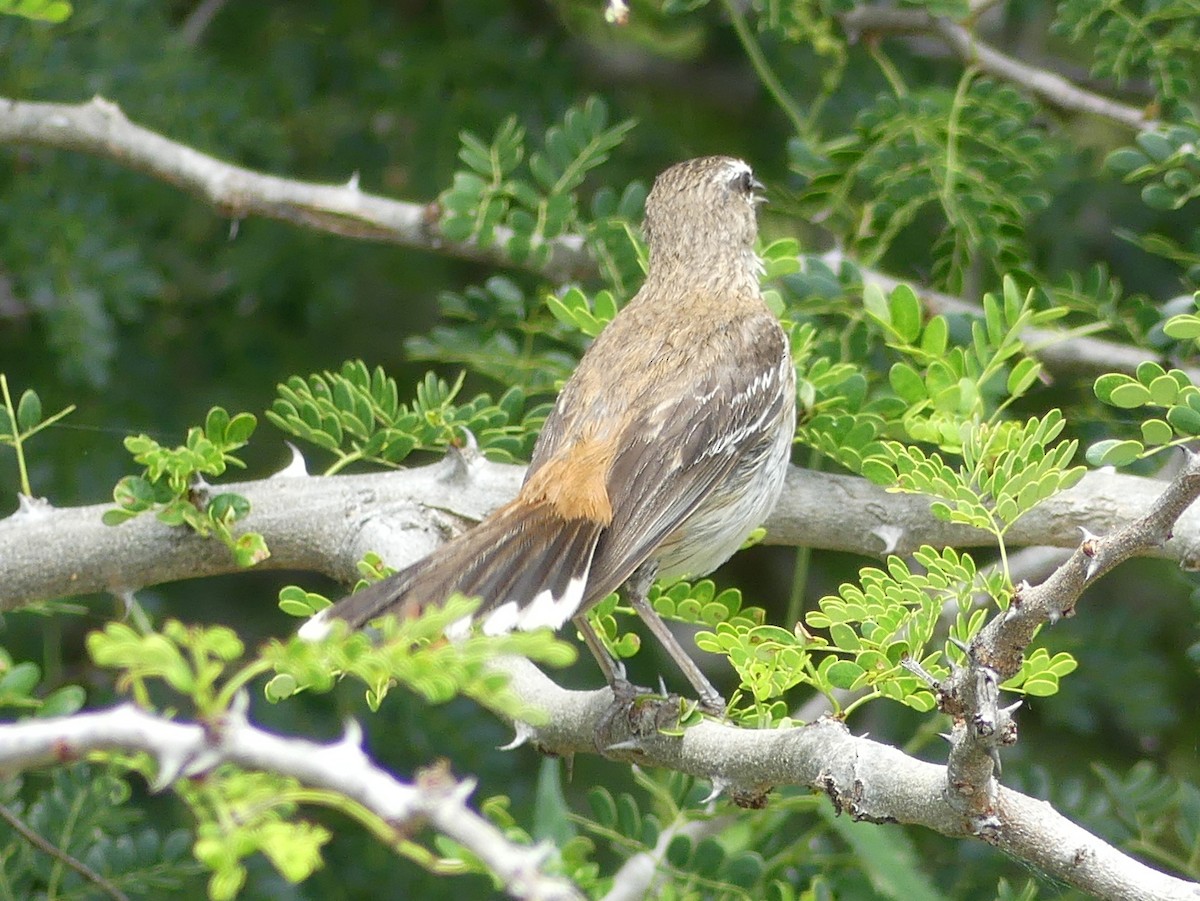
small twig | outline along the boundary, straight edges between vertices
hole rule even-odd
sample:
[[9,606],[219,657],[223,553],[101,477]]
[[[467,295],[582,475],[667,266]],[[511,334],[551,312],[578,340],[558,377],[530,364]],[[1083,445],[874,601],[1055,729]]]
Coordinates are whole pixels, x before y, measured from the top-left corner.
[[805,135],[810,130],[795,101],[790,95],[771,67],[749,27],[743,12],[733,0],[723,0],[723,5],[746,55],[762,83],[791,122],[797,135]]
[[94,884],[117,901],[130,901],[128,896],[109,880],[49,841],[32,829],[4,805],[0,805],[0,819],[4,820],[29,843],[44,853],[56,859],[79,874],[86,880]]
[[188,15],[180,27],[180,36],[185,45],[192,46],[198,44],[204,33],[215,17],[229,0],[202,0]]

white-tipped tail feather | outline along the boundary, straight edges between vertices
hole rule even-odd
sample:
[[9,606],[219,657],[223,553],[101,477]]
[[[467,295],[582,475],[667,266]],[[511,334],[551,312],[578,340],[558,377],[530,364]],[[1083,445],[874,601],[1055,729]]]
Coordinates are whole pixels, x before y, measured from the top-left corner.
[[302,640],[315,642],[324,639],[329,633],[331,629],[329,611],[334,608],[330,607],[320,611],[313,616],[298,630],[297,634]]

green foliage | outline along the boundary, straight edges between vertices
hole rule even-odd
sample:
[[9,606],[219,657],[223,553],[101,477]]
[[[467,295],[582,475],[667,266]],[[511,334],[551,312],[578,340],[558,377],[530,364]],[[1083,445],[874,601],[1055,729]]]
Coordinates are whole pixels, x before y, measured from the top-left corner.
[[[271,641],[262,651],[262,660],[275,674],[265,689],[269,700],[280,701],[301,691],[328,692],[343,675],[359,680],[367,687],[367,703],[376,710],[392,688],[399,684],[425,698],[430,703],[444,703],[462,694],[512,718],[538,718],[538,711],[527,708],[507,687],[507,676],[488,667],[489,661],[501,655],[518,655],[549,666],[560,667],[575,661],[575,648],[544,630],[491,636],[474,633],[462,640],[446,641],[445,630],[471,614],[478,602],[459,597],[414,617],[384,617],[376,623],[379,633],[377,640],[360,631],[347,635],[345,625],[334,621],[331,635],[318,643],[293,638],[287,642]],[[316,597],[293,588],[281,591],[281,608],[309,615]]]
[[22,393],[18,402],[14,405],[5,373],[0,373],[0,398],[3,402],[0,412],[0,446],[8,445],[14,449],[18,466],[20,491],[27,497],[33,496],[23,444],[37,433],[62,419],[74,411],[75,407],[71,405],[44,419],[41,399],[33,389],[27,389]]
[[1102,764],[1094,764],[1094,770],[1099,778],[1111,807],[1112,822],[1120,831],[1119,842],[1134,852],[1148,857],[1193,880],[1200,878],[1200,791],[1195,784],[1161,773],[1150,761],[1140,761],[1123,775]]
[[[131,799],[129,786],[106,769],[79,764],[60,768],[45,777],[9,778],[0,784],[0,805],[30,829],[131,897],[163,897],[191,886],[199,868],[186,857],[192,838],[186,829],[162,829],[146,825],[146,816]],[[47,855],[5,824],[0,830],[0,883],[7,898],[100,898],[98,887],[58,858]]]
[[1013,88],[967,74],[954,94],[934,87],[881,98],[858,115],[852,134],[815,146],[796,137],[791,146],[791,166],[808,181],[800,201],[811,214],[832,217],[832,224],[847,243],[848,249],[868,266],[880,260],[905,229],[931,209],[945,225],[933,248],[935,280],[950,290],[961,290],[971,266],[981,263],[997,275],[1026,264],[1029,254],[1025,231],[1030,217],[1046,205],[1045,179],[1056,158],[1055,145],[1032,125],[1036,107]]
[[945,521],[969,525],[993,533],[999,542],[1012,524],[1039,503],[1080,480],[1085,468],[1068,466],[1078,445],[1073,439],[1051,445],[1066,425],[1060,411],[1052,409],[1044,416],[1031,418],[1024,423],[1005,421],[964,430],[961,448],[962,462],[956,469],[946,464],[938,453],[926,454],[917,447],[890,442],[885,445],[885,456],[871,461],[870,473],[882,483],[893,483],[901,490],[927,494],[939,499],[932,506],[933,515]]
[[247,873],[243,860],[255,853],[262,853],[288,882],[299,883],[322,865],[321,850],[333,835],[325,828],[296,818],[298,801],[313,800],[313,794],[304,790],[296,780],[270,773],[246,772],[231,766],[221,766],[202,780],[185,780],[176,785],[176,791],[188,805],[196,819],[196,840],[192,850],[196,859],[212,872],[207,886],[211,901],[227,901],[236,897],[245,884]]
[[594,96],[579,107],[568,109],[561,124],[549,128],[542,139],[542,148],[526,155],[525,132],[514,116],[504,121],[489,144],[467,130],[460,134],[459,158],[467,168],[456,173],[452,185],[440,198],[442,213],[439,225],[443,234],[451,241],[476,241],[485,247],[499,240],[514,262],[528,262],[541,267],[549,261],[553,250],[548,242],[578,227],[579,213],[575,194],[590,171],[603,163],[633,127],[631,119],[609,126],[607,104]]
[[1147,205],[1157,210],[1177,210],[1200,195],[1200,152],[1196,149],[1200,141],[1200,127],[1193,125],[1174,125],[1151,131],[1143,131],[1135,137],[1135,147],[1126,147],[1113,151],[1106,160],[1107,168],[1128,183],[1147,182],[1140,195]]
[[192,702],[201,717],[210,717],[225,712],[234,695],[261,666],[229,674],[228,666],[243,657],[244,645],[232,630],[224,627],[187,626],[175,620],[168,620],[159,632],[141,633],[125,623],[110,622],[102,630],[89,633],[87,643],[89,653],[97,665],[120,670],[119,687],[130,692],[143,707],[152,707],[150,683],[153,679],[161,681]]
[[[491,637],[476,634],[458,643],[443,639],[445,628],[473,611],[475,602],[452,598],[443,608],[401,622],[389,617],[380,621],[378,642],[359,632],[347,637],[343,628],[321,643],[272,640],[253,658],[241,663],[245,648],[232,629],[184,625],[172,619],[158,632],[141,633],[120,622],[88,635],[88,650],[98,665],[119,670],[118,687],[131,693],[140,705],[151,708],[155,682],[163,683],[192,706],[201,721],[217,723],[249,681],[265,673],[274,673],[266,688],[267,697],[277,703],[300,691],[329,691],[340,676],[351,676],[367,684],[369,704],[376,710],[391,688],[402,685],[433,703],[443,703],[458,695],[467,695],[509,716],[536,721],[538,711],[528,708],[507,689],[507,677],[490,669],[488,662],[502,655],[521,655],[545,665],[561,666],[574,661],[575,649],[544,632]],[[212,899],[235,898],[247,878],[244,858],[261,851],[288,881],[301,882],[322,864],[321,847],[331,838],[327,829],[294,819],[299,802],[315,802],[341,809],[383,834],[389,830],[363,809],[334,793],[305,790],[293,778],[223,766],[198,781],[180,780],[173,788],[193,811],[197,823],[196,858],[210,870],[209,894]],[[285,588],[283,605],[291,609],[304,602],[306,612],[321,604],[320,597]],[[155,782],[153,762],[144,756],[118,758],[117,762]],[[404,851],[421,863],[428,863],[428,854],[414,846]]]
[[30,19],[56,23],[64,21],[72,15],[72,4],[66,0],[0,0],[0,15],[11,15],[23,17]]
[[[640,853],[655,854],[661,872],[667,877],[659,897],[677,899],[700,896],[742,900],[763,897],[770,866],[760,853],[703,833],[694,839],[687,831],[687,824],[708,819],[696,806],[693,781],[678,774],[670,774],[658,779],[638,772],[637,782],[650,801],[650,809],[644,810],[637,797],[629,792],[614,793],[603,787],[592,787],[587,796],[591,819],[575,818],[577,822],[597,839],[606,842],[624,858]],[[663,851],[655,851],[667,830],[673,832]],[[611,886],[606,879],[599,884],[603,889]]]
[[232,493],[210,493],[202,477],[223,475],[229,465],[244,469],[244,463],[233,453],[246,445],[258,422],[252,414],[242,413],[232,417],[221,407],[214,407],[208,413],[204,427],[190,427],[184,444],[173,449],[165,447],[145,434],[125,438],[124,445],[137,462],[145,467],[143,475],[122,477],[112,491],[117,508],[105,512],[103,520],[106,525],[117,526],[142,513],[153,511],[160,521],[172,526],[186,525],[203,538],[213,534],[227,546],[240,566],[251,567],[270,555],[261,534],[249,532],[234,536],[233,526],[250,513],[250,504],[243,496]]
[[896,396],[904,402],[903,425],[908,436],[915,441],[933,443],[950,450],[959,450],[973,424],[993,417],[1009,403],[1031,389],[1043,370],[1038,360],[1022,355],[1025,350],[1021,335],[1028,328],[1046,324],[1063,314],[1057,310],[1035,311],[1033,291],[1022,297],[1013,279],[1005,278],[1002,298],[990,293],[983,297],[983,318],[971,321],[969,346],[950,346],[950,328],[945,317],[936,315],[923,325],[921,305],[912,289],[901,284],[887,298],[869,286],[864,290],[864,306],[869,316],[884,329],[887,343],[908,358],[892,365],[887,376]]
[[1121,83],[1138,76],[1150,77],[1157,96],[1172,105],[1190,100],[1200,58],[1200,25],[1197,21],[1197,6],[1194,0],[1158,0],[1148,3],[1131,0],[1105,0],[1099,3],[1088,0],[1066,0],[1057,5],[1057,16],[1052,29],[1077,44],[1087,44],[1092,56],[1091,74],[1101,78],[1112,78]]
[[67,716],[78,711],[83,705],[86,696],[83,688],[77,685],[66,685],[55,689],[44,697],[38,697],[35,692],[42,679],[42,669],[32,661],[14,662],[13,657],[4,647],[0,647],[0,709],[8,707],[24,712],[31,712],[41,717]]
[[[1152,416],[1139,423],[1139,438],[1111,438],[1097,441],[1088,448],[1087,460],[1094,465],[1124,466],[1158,453],[1167,448],[1181,446],[1200,435],[1200,389],[1193,385],[1189,376],[1180,369],[1165,370],[1154,361],[1146,361],[1138,365],[1135,378],[1118,372],[1099,376],[1094,385],[1096,396],[1105,403],[1122,410],[1144,409]],[[1167,325],[1175,324],[1171,331],[1177,337],[1189,336],[1193,317],[1189,314],[1173,318]]]
[[[409,253],[246,218],[232,233],[224,215],[120,164],[30,145],[16,148],[1,176],[0,358],[48,398],[58,379],[106,390],[89,398],[88,428],[176,429],[183,392],[218,397],[368,354],[406,383],[390,353],[447,363],[523,391],[520,403],[459,404],[452,385],[425,390],[429,415],[403,434],[434,450],[460,439],[465,417],[495,430],[499,458],[524,457],[543,414],[526,409],[568,376],[592,331],[638,288],[646,262],[637,231],[648,176],[666,162],[709,151],[741,154],[772,187],[763,248],[772,307],[784,311],[798,369],[801,441],[845,469],[942,493],[938,510],[1004,528],[1041,494],[1073,479],[1062,438],[1134,438],[1138,457],[1197,435],[1192,390],[1169,367],[1188,370],[1196,325],[1166,300],[1200,283],[1200,233],[1188,213],[1195,198],[1195,0],[1062,0],[1052,43],[1038,4],[1003,3],[977,21],[966,0],[901,0],[904,7],[951,18],[1008,54],[1056,70],[1064,49],[1101,78],[1082,87],[1114,95],[1169,123],[1137,138],[1102,117],[1055,109],[1020,83],[998,89],[952,54],[928,54],[929,42],[846,29],[855,0],[634,3],[626,28],[605,28],[599,3],[555,4],[549,16],[476,0],[440,5],[337,4],[227,4],[196,39],[188,9],[141,0],[101,0],[77,6],[68,29],[7,17],[0,21],[7,97],[73,101],[93,92],[118,99],[134,121],[239,165],[334,184],[360,169],[365,189],[424,204],[447,253]],[[533,789],[528,768],[479,741],[454,763],[510,791],[484,808],[514,839],[553,837],[566,873],[595,897],[609,889],[616,861],[651,852],[667,878],[658,896],[820,901],[884,897],[1033,899],[1038,887],[1003,857],[917,830],[849,823],[820,798],[775,792],[767,809],[710,821],[705,787],[669,774],[622,785],[629,768],[594,761],[608,797],[591,823],[580,823],[548,767]],[[1079,654],[1085,670],[1022,722],[1022,756],[1006,762],[1004,782],[1019,785],[1039,753],[1054,750],[1056,776],[1034,792],[1157,865],[1195,875],[1194,766],[1175,753],[1170,786],[1128,768],[1139,754],[1196,744],[1188,705],[1196,656],[1184,659],[1193,623],[1170,606],[1186,577],[1146,567],[1147,602],[1112,604],[1046,636]],[[659,612],[705,627],[698,642],[729,657],[741,681],[732,715],[753,725],[783,724],[805,692],[862,684],[866,693],[926,704],[894,644],[910,641],[937,674],[960,658],[948,635],[966,641],[1009,597],[1005,578],[928,548],[894,572],[892,560],[810,612],[831,625],[781,629],[705,583],[656,589]],[[244,856],[260,849],[298,879],[328,850],[318,828],[272,831],[297,816],[295,783],[224,769],[180,788],[198,808],[214,892],[273,898],[288,890]],[[101,635],[130,692],[186,691],[174,706],[220,712],[239,682],[272,672],[271,697],[317,688],[334,651],[301,646],[274,672],[254,653],[226,661],[231,644],[163,634]],[[1105,408],[1077,395],[1075,370],[1033,360],[1019,333],[1049,323],[1053,307],[1068,311],[1072,335],[1100,332],[1164,364],[1096,384]],[[299,420],[341,468],[387,425],[360,415],[377,382],[363,366],[340,398],[299,379],[309,396],[293,409]],[[17,464],[56,497],[82,503],[115,466],[81,428],[39,432],[38,459]],[[6,613],[20,646],[0,662],[0,692],[18,715],[53,706],[31,683],[35,659],[47,673],[87,671],[65,642]],[[373,693],[394,666],[442,700],[464,683],[488,690],[467,661],[383,654],[348,637],[345,662]],[[390,719],[391,705],[372,721],[374,747],[457,754],[490,720],[426,730]],[[382,847],[351,841],[346,866],[308,894],[373,897],[395,837],[359,819]],[[991,290],[986,311],[935,316],[902,292],[861,293],[881,273],[955,289],[970,304]],[[585,104],[539,139],[567,104],[601,82],[581,59],[652,67],[656,75],[605,90],[610,116]],[[1034,649],[1006,689],[1047,694],[1074,664],[1057,645]],[[467,288],[454,234],[501,252],[514,269]],[[916,749],[935,723],[904,737],[913,712],[877,705],[872,736]],[[306,732],[337,716],[336,701],[271,707],[281,729]],[[253,597],[214,592],[205,615],[252,631]],[[87,859],[101,872],[137,831],[108,818],[87,834],[111,842]],[[486,869],[442,837],[443,860],[398,849],[436,874]],[[619,654],[638,650],[614,596],[595,612]],[[1092,758],[1119,761],[1108,800],[1069,770]],[[12,881],[14,897],[83,895],[67,872],[59,881]],[[1051,423],[1049,397],[1068,425],[1041,450],[1013,447]],[[814,553],[808,585],[839,584],[844,565]],[[286,589],[280,606],[306,616],[327,602],[316,593]],[[447,324],[422,337],[403,333],[430,318],[421,301],[437,297]],[[994,449],[1013,456],[1014,476],[1046,468],[1018,491],[999,470]],[[33,421],[14,397],[0,430],[13,438]],[[17,840],[0,848],[3,873],[36,852]],[[196,895],[194,890],[115,880],[128,893]],[[798,183],[782,184],[780,150],[791,138]],[[0,0],[0,11],[62,8],[45,0]],[[83,793],[89,816],[130,809]],[[97,705],[108,703],[103,681],[79,676]],[[462,130],[485,135],[514,113],[495,141],[456,139]],[[836,254],[801,257],[793,237]],[[635,134],[609,123],[634,113],[642,122]],[[676,825],[692,829],[656,850],[657,839]],[[43,834],[68,847],[66,819]],[[1132,459],[1111,444],[1093,462]],[[1082,800],[1074,808],[1055,786],[1068,783]],[[798,188],[805,222],[787,204]],[[401,285],[405,316],[389,305]]]
[[416,335],[406,341],[405,348],[412,359],[459,365],[509,387],[521,387],[528,395],[549,394],[570,376],[583,350],[583,336],[573,325],[565,326],[549,314],[548,306],[525,292],[518,283],[504,276],[493,276],[481,285],[440,293],[438,301],[440,318],[453,324],[435,326],[425,335]]
[[606,290],[598,292],[589,302],[587,297],[579,288],[571,287],[561,297],[549,296],[546,302],[554,317],[561,322],[578,330],[589,337],[595,338],[617,313],[617,305],[612,293]]
[[353,462],[364,461],[394,466],[416,450],[439,450],[464,444],[464,431],[472,433],[481,450],[496,460],[513,461],[527,455],[545,412],[540,406],[526,413],[525,392],[513,385],[496,403],[485,393],[462,405],[454,402],[462,387],[465,373],[452,385],[430,373],[416,387],[416,399],[410,404],[400,403],[396,383],[379,367],[370,372],[362,361],[348,361],[339,372],[326,371],[303,379],[295,375],[277,388],[279,395],[265,415],[281,430],[333,453],[337,460],[325,472],[331,475]]

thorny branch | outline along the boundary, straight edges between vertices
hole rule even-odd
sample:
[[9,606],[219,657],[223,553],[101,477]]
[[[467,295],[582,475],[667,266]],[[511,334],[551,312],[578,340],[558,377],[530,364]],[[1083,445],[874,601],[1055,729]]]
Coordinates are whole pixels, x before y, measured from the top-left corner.
[[1187,461],[1182,469],[1143,515],[1100,537],[1084,529],[1083,540],[1071,557],[1038,586],[1018,585],[1008,610],[997,614],[974,638],[966,654],[966,662],[935,687],[940,709],[954,718],[947,776],[951,801],[972,821],[972,830],[984,836],[1003,826],[993,776],[998,771],[1000,750],[1017,740],[1017,727],[1012,715],[1018,705],[1000,706],[999,685],[1019,671],[1026,650],[1039,628],[1072,614],[1083,591],[1111,569],[1130,558],[1167,544],[1180,517],[1200,495],[1200,456],[1187,452]]
[[229,711],[220,723],[194,724],[170,720],[128,704],[113,709],[54,719],[32,719],[0,726],[0,771],[13,772],[59,763],[100,750],[139,750],[153,755],[160,766],[153,788],[166,788],[179,779],[204,775],[223,763],[292,777],[307,786],[334,791],[374,813],[400,835],[414,832],[427,825],[470,850],[502,881],[510,897],[543,901],[581,901],[583,895],[565,879],[544,872],[553,850],[547,845],[523,846],[509,841],[498,828],[468,807],[466,802],[474,787],[473,780],[458,781],[438,768],[423,772],[412,785],[401,782],[370,760],[361,748],[361,730],[352,723],[342,741],[327,745],[280,736],[253,726],[240,708]]

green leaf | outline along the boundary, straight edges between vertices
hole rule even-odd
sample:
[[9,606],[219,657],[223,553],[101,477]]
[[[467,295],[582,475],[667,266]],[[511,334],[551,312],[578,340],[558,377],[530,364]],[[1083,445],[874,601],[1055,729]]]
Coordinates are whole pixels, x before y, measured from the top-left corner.
[[1157,419],[1145,420],[1141,425],[1142,441],[1147,446],[1167,445],[1174,439],[1174,432],[1171,426],[1165,421]]
[[1031,358],[1025,358],[1018,362],[1013,368],[1009,375],[1007,382],[1007,393],[1014,398],[1022,395],[1036,382],[1042,371],[1041,363]]
[[1171,426],[1183,435],[1193,436],[1200,435],[1200,413],[1188,406],[1174,406],[1167,410],[1166,419]]
[[891,324],[901,339],[910,344],[914,343],[920,334],[922,313],[920,301],[913,289],[908,284],[900,284],[892,291],[888,303]]
[[1170,337],[1180,340],[1191,340],[1200,339],[1200,316],[1193,314],[1182,314],[1169,319],[1163,326],[1163,331]]
[[1109,466],[1120,467],[1133,462],[1140,457],[1144,450],[1142,443],[1134,440],[1107,439],[1093,444],[1086,453],[1086,458],[1093,466]]
[[850,689],[865,673],[862,667],[852,661],[840,660],[832,664],[828,669],[827,674],[830,684],[837,688],[844,689]]
[[26,432],[35,427],[42,419],[42,405],[39,397],[33,389],[28,389],[22,394],[17,407],[17,425],[19,431]]
[[909,404],[914,404],[926,399],[926,387],[919,373],[910,364],[903,362],[897,362],[889,369],[889,383],[898,396]]
[[1153,399],[1149,389],[1145,386],[1138,382],[1127,382],[1112,389],[1107,401],[1114,406],[1123,409],[1133,409],[1151,403]]

